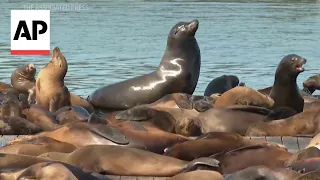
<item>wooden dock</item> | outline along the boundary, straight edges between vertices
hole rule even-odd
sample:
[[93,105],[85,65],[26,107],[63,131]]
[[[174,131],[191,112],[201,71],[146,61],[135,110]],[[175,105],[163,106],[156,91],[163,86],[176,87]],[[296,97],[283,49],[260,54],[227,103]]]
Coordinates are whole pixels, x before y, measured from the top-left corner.
[[[269,137],[245,137],[253,140],[257,140],[269,142],[273,142],[284,145],[288,148],[288,151],[293,153],[303,149],[307,146],[312,138],[304,137],[271,137],[267,136]],[[107,177],[112,180],[164,180],[169,178],[167,177],[151,177],[131,176],[114,176],[108,175]],[[0,138],[0,147],[6,145],[9,141],[24,136],[14,135],[2,135]]]

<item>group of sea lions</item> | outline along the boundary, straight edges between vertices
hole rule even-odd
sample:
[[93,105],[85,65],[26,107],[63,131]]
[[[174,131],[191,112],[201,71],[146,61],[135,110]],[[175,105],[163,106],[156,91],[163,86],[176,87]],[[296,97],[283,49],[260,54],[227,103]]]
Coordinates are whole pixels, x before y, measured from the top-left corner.
[[[193,95],[199,77],[201,61],[200,51],[195,35],[199,26],[198,19],[190,22],[180,22],[173,26],[168,35],[166,49],[158,68],[154,72],[100,88],[95,91],[85,99],[70,92],[64,81],[68,68],[67,60],[57,46],[53,50],[51,60],[40,71],[36,77],[36,68],[32,63],[19,67],[12,73],[11,84],[0,83],[1,118],[0,127],[2,135],[27,135],[10,141],[0,149],[0,180],[31,179],[60,180],[83,180],[110,179],[109,175],[136,176],[150,176],[167,177],[172,180],[191,180],[196,179],[225,180],[291,180],[320,179],[320,99],[311,93],[320,89],[320,75],[311,76],[303,84],[304,89],[300,90],[296,82],[298,75],[303,72],[306,59],[295,54],[286,55],[280,62],[275,72],[274,85],[258,91],[248,87],[234,75],[223,75],[210,82],[203,95]],[[297,136],[299,135],[314,137],[306,148],[294,153],[289,151],[285,146],[272,142],[253,140],[245,136]]]

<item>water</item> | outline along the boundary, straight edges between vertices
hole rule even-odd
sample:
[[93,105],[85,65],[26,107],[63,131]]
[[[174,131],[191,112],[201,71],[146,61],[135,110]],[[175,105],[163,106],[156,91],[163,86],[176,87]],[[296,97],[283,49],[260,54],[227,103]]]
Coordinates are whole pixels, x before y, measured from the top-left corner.
[[[50,60],[50,56],[10,56],[10,9],[23,9],[43,5],[54,7],[51,12],[51,50],[57,45],[64,54],[69,64],[69,68],[65,81],[67,86],[72,92],[85,97],[99,87],[153,71],[158,65],[165,50],[167,35],[172,26],[179,21],[189,21],[193,19],[199,19],[200,25],[196,36],[201,51],[202,61],[200,77],[195,94],[203,94],[207,84],[213,79],[224,74],[235,74],[250,87],[257,88],[263,88],[273,84],[275,69],[282,57],[291,53],[295,53],[308,59],[306,70],[297,78],[300,88],[303,81],[309,76],[319,73],[320,63],[320,1],[315,0],[305,1],[252,1],[186,1],[109,1],[103,0],[97,1],[82,1],[78,0],[52,1],[45,0],[39,1],[1,0],[0,5],[0,81],[9,83],[11,73],[17,66],[27,63],[34,63],[39,71]],[[71,5],[81,8],[71,10]],[[62,5],[63,7],[53,5]]]

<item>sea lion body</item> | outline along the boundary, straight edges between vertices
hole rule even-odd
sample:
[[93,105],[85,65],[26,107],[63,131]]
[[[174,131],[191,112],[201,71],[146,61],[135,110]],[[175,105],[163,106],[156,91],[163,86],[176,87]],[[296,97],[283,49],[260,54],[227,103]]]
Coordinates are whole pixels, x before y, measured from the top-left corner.
[[300,91],[296,83],[297,77],[300,73],[304,71],[303,66],[307,61],[307,60],[295,54],[289,54],[282,59],[279,64],[276,71],[274,83],[272,89],[270,93],[270,97],[274,100],[274,107],[285,107],[283,106],[289,107],[295,109],[298,113],[303,111],[304,104],[304,100],[301,95]]
[[79,106],[85,108],[89,113],[93,113],[95,111],[92,105],[85,99],[80,96],[77,95],[73,93],[70,93],[70,102],[72,106]]
[[56,118],[59,123],[60,124],[64,124],[69,123],[75,121],[88,120],[90,115],[89,114],[85,108],[78,106],[64,106],[56,111],[55,114]]
[[64,84],[64,78],[66,74],[68,69],[68,65],[66,60],[58,47],[54,48],[51,60],[39,73],[37,77],[36,84],[36,103],[41,105],[53,112],[64,106],[70,105],[70,93],[67,88]]
[[224,180],[223,176],[218,172],[214,171],[202,170],[195,170],[197,171],[193,171],[185,173],[181,173],[170,178],[167,180],[193,180],[197,179],[206,180]]
[[103,87],[95,91],[88,97],[88,101],[95,107],[103,109],[111,109],[120,110],[129,108],[141,104],[148,104],[156,101],[168,94],[180,92],[183,93],[192,94],[194,91],[198,81],[200,70],[201,59],[200,52],[197,42],[194,36],[198,28],[199,21],[195,20],[190,22],[181,22],[176,24],[171,30],[168,36],[166,49],[159,66],[156,71],[121,82]]
[[209,96],[213,94],[222,94],[227,91],[239,85],[239,80],[237,76],[233,75],[223,75],[221,76],[216,78],[211,81],[207,86],[204,93],[204,96]]
[[311,94],[316,90],[320,90],[320,74],[316,74],[318,75],[314,75],[310,77],[306,80],[303,83],[304,90],[310,93]]

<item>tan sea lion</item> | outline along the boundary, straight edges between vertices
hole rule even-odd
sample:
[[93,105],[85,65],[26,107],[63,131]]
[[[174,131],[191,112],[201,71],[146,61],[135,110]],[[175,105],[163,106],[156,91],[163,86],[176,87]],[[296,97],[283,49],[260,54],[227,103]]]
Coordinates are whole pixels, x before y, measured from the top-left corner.
[[194,171],[183,173],[178,174],[168,179],[169,180],[193,180],[197,179],[206,180],[224,180],[223,176],[218,172],[214,171],[202,170],[198,170]]
[[188,141],[182,143],[176,144],[174,146],[166,148],[164,155],[177,158],[182,160],[186,160],[190,161],[196,158],[203,157],[207,157],[211,155],[223,152],[226,152],[247,146],[258,145],[280,147],[280,145],[271,142],[257,141],[248,139],[243,137],[238,134],[234,133],[218,132],[212,132],[203,135],[197,139]]
[[180,160],[170,157],[157,154],[147,151],[131,148],[117,146],[103,145],[91,145],[80,148],[69,154],[53,152],[40,155],[39,158],[43,158],[51,160],[59,161],[76,166],[81,167],[85,171],[91,171],[103,174],[131,176],[159,176],[157,177],[166,176],[173,176],[184,171],[188,171],[196,166],[201,165],[208,166],[215,170],[219,170],[219,162],[212,158],[200,158],[190,162]]
[[27,95],[28,97],[28,101],[29,103],[33,103],[35,99],[36,95],[36,91],[35,87],[36,81],[35,76],[36,72],[36,68],[34,64],[28,64],[19,67],[14,71],[13,72],[11,76],[11,83],[13,87],[19,91],[19,93],[22,93]]
[[313,137],[306,148],[311,147],[313,146],[318,148],[319,150],[320,148],[320,132],[315,136]]
[[248,105],[262,107],[269,108],[273,107],[274,101],[269,97],[253,89],[246,87],[242,86],[238,86],[231,89],[224,93],[219,97],[215,103],[214,107],[217,108],[224,108],[233,105]]
[[42,105],[50,111],[53,112],[64,106],[70,105],[70,94],[67,87],[64,84],[64,78],[68,70],[68,66],[67,62],[65,58],[58,47],[54,47],[52,57],[49,63],[43,68],[42,68],[37,77],[36,84],[36,103]]
[[32,123],[27,120],[23,118],[17,117],[6,117],[0,116],[0,133],[3,135],[24,135],[35,134],[41,131],[41,129]]
[[254,166],[248,167],[242,170],[240,170],[231,174],[225,175],[223,176],[228,180],[256,180],[260,179],[267,180],[291,180],[297,177],[301,176],[301,174],[297,172],[288,169],[282,168],[272,168],[272,169],[262,165],[257,165],[259,166]]
[[73,145],[65,142],[58,141],[52,138],[46,137],[39,137],[19,144],[7,145],[0,147],[0,153],[21,154],[26,155],[37,156],[44,153],[49,152],[60,152],[69,153],[75,150],[77,148]]
[[316,147],[308,147],[308,148],[301,150],[293,154],[293,156],[287,161],[285,165],[287,166],[291,166],[294,163],[298,161],[310,158],[316,157],[320,157],[320,150]]
[[284,164],[293,154],[283,149],[284,148],[269,147],[258,145],[253,146],[248,146],[224,153],[214,154],[216,155],[210,156],[220,161],[221,167],[224,174],[229,174],[246,168],[251,166],[264,165],[270,168],[280,168],[284,167]]
[[85,108],[89,113],[93,113],[95,111],[92,105],[85,99],[73,93],[70,93],[70,102],[72,106],[79,106]]
[[[10,180],[25,179],[23,180],[32,179],[55,180],[100,180],[89,173],[84,172],[81,168],[64,163],[58,162],[42,162],[44,163],[39,163],[32,165],[29,167],[25,169],[20,170],[16,172],[8,172],[0,173],[0,179],[3,180]],[[108,178],[105,178],[105,180],[108,180]]]
[[313,134],[317,132],[319,132],[320,115],[320,111],[312,111],[310,112],[302,112],[291,117],[284,119],[277,120],[269,122],[260,122],[249,127],[247,131],[246,136],[289,136],[304,135]]
[[315,171],[307,173],[304,174],[299,177],[298,177],[293,180],[320,180],[320,170],[316,170],[318,171]]
[[40,105],[35,104],[31,104],[27,108],[23,110],[23,114],[25,115],[27,120],[38,126],[40,128],[45,131],[49,131],[57,129],[59,127],[59,123],[53,113],[49,111],[44,107]]

